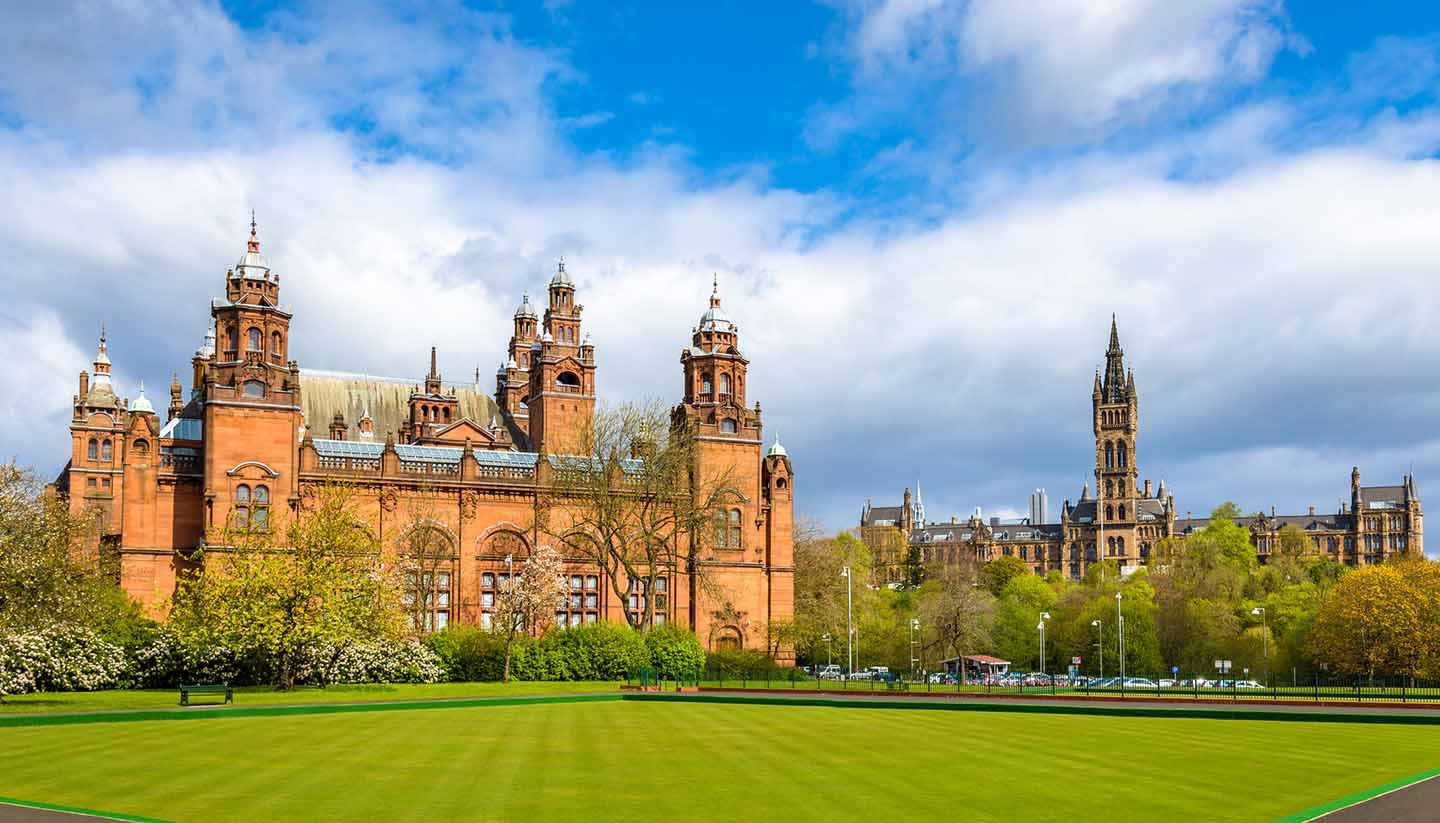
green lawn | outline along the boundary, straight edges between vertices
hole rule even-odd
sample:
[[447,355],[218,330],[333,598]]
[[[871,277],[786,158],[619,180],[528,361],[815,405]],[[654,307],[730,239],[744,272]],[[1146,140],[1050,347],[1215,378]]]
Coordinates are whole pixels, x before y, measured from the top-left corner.
[[[237,687],[234,691],[234,705],[240,706],[444,698],[484,697],[509,695],[560,694],[618,690],[617,682],[516,682],[508,684],[493,683],[389,684],[354,684],[336,685],[325,688],[302,687],[286,692],[278,692],[268,687]],[[0,714],[167,708],[178,707],[178,689],[158,690],[119,690],[95,692],[40,693],[8,696],[0,706]]]
[[1086,716],[1021,713],[615,701],[311,715],[0,728],[0,795],[179,821],[397,820],[798,821],[958,819],[968,821],[1269,821],[1440,764],[1440,731],[1434,726]]

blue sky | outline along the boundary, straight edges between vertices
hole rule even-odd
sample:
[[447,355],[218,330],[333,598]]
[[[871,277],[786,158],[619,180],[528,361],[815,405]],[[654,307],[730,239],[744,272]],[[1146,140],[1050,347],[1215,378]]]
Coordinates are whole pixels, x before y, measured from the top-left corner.
[[752,364],[751,392],[796,459],[800,511],[835,529],[851,526],[867,496],[886,503],[919,480],[930,516],[1019,513],[1036,485],[1057,505],[1089,478],[1088,390],[1114,312],[1141,390],[1140,470],[1174,489],[1181,508],[1202,512],[1229,498],[1247,508],[1334,509],[1356,464],[1369,482],[1392,483],[1413,466],[1423,495],[1440,468],[1436,261],[1440,259],[1440,11],[1415,2],[1356,4],[1229,0],[1030,3],[850,0],[818,4],[229,4],[10,4],[0,11],[0,175],[13,204],[0,230],[9,257],[0,290],[0,352],[1,409],[0,453],[54,472],[63,464],[68,400],[106,322],[122,394],[146,381],[153,399],[200,341],[209,298],[242,246],[250,209],[297,318],[293,352],[303,367],[418,376],[433,344],[448,375],[492,374],[522,290],[538,291],[561,254],[579,278],[606,400],[678,396],[679,355],[716,273]]

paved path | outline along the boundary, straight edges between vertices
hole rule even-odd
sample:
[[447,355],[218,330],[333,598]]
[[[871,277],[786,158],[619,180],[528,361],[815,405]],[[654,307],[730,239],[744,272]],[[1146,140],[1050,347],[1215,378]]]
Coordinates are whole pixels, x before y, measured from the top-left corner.
[[113,821],[117,818],[73,812],[50,810],[0,803],[0,823],[85,823],[85,821]]
[[1347,808],[1341,809],[1313,819],[1319,823],[1432,823],[1440,818],[1440,776],[1429,779]]

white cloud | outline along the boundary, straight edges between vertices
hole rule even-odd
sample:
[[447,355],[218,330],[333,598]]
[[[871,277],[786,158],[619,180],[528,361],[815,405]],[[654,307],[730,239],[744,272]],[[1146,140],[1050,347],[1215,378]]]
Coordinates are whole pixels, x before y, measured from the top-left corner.
[[825,147],[851,131],[899,117],[928,123],[935,132],[1004,133],[1011,143],[1082,144],[1172,104],[1186,105],[1206,100],[1214,91],[1263,77],[1275,55],[1287,46],[1304,52],[1309,46],[1289,32],[1279,0],[1123,0],[1101,4],[1090,0],[1058,0],[1042,3],[978,0],[947,2],[940,0],[869,0],[852,5],[853,30],[843,48],[855,65],[854,97],[815,109],[809,131],[813,143]]

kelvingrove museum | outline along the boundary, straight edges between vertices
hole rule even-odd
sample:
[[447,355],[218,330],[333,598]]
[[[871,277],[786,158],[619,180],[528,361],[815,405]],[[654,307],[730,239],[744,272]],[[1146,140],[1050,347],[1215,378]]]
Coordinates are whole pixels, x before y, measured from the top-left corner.
[[[513,315],[513,330],[490,395],[478,383],[447,383],[436,370],[434,349],[424,383],[351,374],[303,371],[289,345],[293,313],[281,301],[281,279],[262,254],[253,219],[245,252],[223,276],[223,296],[210,302],[210,331],[191,359],[189,392],[174,378],[163,419],[141,388],[133,402],[118,397],[103,332],[92,373],[81,372],[73,406],[71,457],[55,484],[76,511],[92,507],[102,512],[102,545],[118,557],[121,586],[155,615],[162,612],[197,545],[226,526],[262,530],[303,508],[320,486],[339,481],[354,489],[362,515],[384,546],[393,546],[414,523],[405,512],[423,502],[427,527],[443,535],[443,564],[424,579],[429,629],[457,622],[486,625],[504,576],[536,546],[533,511],[550,461],[574,452],[595,413],[597,354],[583,326],[574,282],[561,263],[547,286],[548,302],[538,311],[526,295]],[[708,648],[770,648],[768,631],[793,615],[792,465],[779,441],[763,448],[760,404],[746,405],[747,366],[737,326],[722,307],[717,287],[680,355],[684,383],[671,418],[694,427],[699,472],[721,466],[734,493],[715,515],[717,529],[705,539],[704,586],[692,586],[696,572],[658,577],[651,589],[635,580],[623,599],[583,560],[567,557],[569,593],[554,617],[561,626],[603,620],[621,621],[653,602],[656,622],[673,621],[692,627]]]

